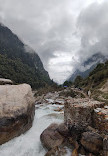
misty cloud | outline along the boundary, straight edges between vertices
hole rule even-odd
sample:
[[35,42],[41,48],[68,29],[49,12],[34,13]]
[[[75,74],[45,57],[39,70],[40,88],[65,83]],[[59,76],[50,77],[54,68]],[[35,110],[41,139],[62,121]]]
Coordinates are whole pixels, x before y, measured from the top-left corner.
[[[29,0],[0,0],[0,21],[10,28],[13,32],[17,34],[22,41],[24,41],[26,45],[29,45],[38,53],[42,60],[46,69],[54,80],[58,82],[63,82],[84,60],[93,54],[99,51],[107,55],[108,43],[108,34],[107,30],[108,24],[108,3],[103,0],[58,0]],[[28,47],[24,48],[28,51]]]
[[100,4],[98,3],[94,3],[89,6],[80,13],[77,24],[81,38],[81,48],[79,52],[81,52],[82,53],[81,58],[81,60],[84,56],[84,59],[83,60],[92,55],[98,52],[102,52],[104,55],[108,55],[108,21],[108,2],[104,2]]

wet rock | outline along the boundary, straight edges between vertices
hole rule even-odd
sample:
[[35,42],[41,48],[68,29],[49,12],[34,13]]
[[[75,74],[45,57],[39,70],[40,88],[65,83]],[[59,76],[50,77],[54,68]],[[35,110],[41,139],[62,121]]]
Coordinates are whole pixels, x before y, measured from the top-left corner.
[[56,99],[55,102],[55,104],[62,105],[64,105],[64,100],[59,98],[60,99]]
[[63,143],[64,139],[64,137],[57,131],[58,125],[59,124],[51,124],[50,126],[43,131],[40,137],[41,141],[44,147],[45,146],[48,150],[52,150],[51,149],[61,145]]
[[91,132],[85,132],[82,134],[81,143],[86,150],[92,153],[98,154],[96,153],[98,153],[102,150],[103,146],[103,140],[101,136],[97,133]]
[[81,146],[78,152],[82,155],[86,156],[84,155],[86,155],[86,152],[83,146]]
[[56,147],[47,152],[45,156],[65,156],[67,153],[66,149],[63,147]]
[[78,143],[80,141],[81,135],[85,130],[85,127],[81,126],[76,123],[68,125],[69,135],[69,142],[73,145],[75,146],[73,147],[76,147],[76,143]]
[[51,99],[45,99],[46,101],[46,103],[50,104],[54,104],[54,100],[50,98]]
[[59,107],[55,109],[54,110],[54,111],[61,112],[63,112],[64,107],[63,109],[63,107]]
[[67,126],[63,123],[59,125],[57,129],[57,130],[62,136],[67,137],[68,137],[69,133]]
[[68,125],[68,132],[69,130],[68,135],[68,140],[69,144],[75,148],[75,149],[79,150],[80,146],[80,141],[82,133],[85,131],[85,127],[79,125],[75,123],[74,124]]
[[8,84],[12,85],[14,83],[9,79],[0,78],[0,85],[4,85]]
[[17,136],[18,136],[26,131],[31,128],[34,117],[35,108],[34,104],[34,100],[30,85],[25,84],[21,84],[23,85],[4,85],[0,86],[0,144],[2,144]]
[[35,97],[35,104],[37,105],[40,104],[38,105],[45,103],[46,101],[44,98],[44,93],[43,95]]

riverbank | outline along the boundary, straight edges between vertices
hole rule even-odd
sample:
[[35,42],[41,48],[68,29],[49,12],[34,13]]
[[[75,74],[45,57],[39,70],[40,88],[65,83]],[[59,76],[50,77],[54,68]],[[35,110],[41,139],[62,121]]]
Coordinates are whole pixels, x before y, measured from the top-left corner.
[[[48,127],[51,123],[55,122],[59,124],[63,122],[64,115],[62,110],[62,112],[55,111],[55,108],[57,108],[61,105],[52,105],[52,103],[48,102],[50,103],[44,104],[46,103],[40,104],[36,104],[35,107],[35,113],[34,120],[32,128],[25,133],[20,136],[15,138],[8,142],[0,146],[0,155],[3,156],[38,156],[44,156],[46,154],[46,150],[43,147],[40,141],[40,135],[44,129]],[[67,156],[71,155],[70,154],[70,152],[67,148],[68,154]],[[53,100],[49,98],[48,98],[49,101]]]
[[[59,112],[60,112],[64,110],[64,124],[61,125],[54,122],[43,131],[40,138],[44,147],[48,149],[46,156],[50,156],[51,154],[53,155],[62,156],[66,154],[66,151],[64,147],[70,145],[70,149],[74,149],[70,156],[76,156],[81,155],[79,154],[90,156],[88,155],[99,156],[107,156],[108,152],[107,146],[108,142],[108,136],[107,138],[108,130],[108,105],[103,102],[96,101],[92,99],[88,98],[82,98],[81,94],[74,98],[70,97],[61,96],[61,91],[59,92],[51,93],[45,94],[47,95],[42,95],[42,97],[38,97],[37,103],[40,104],[43,102],[46,103],[52,103],[53,108],[54,107],[58,104],[59,104],[58,109],[54,109]],[[50,97],[50,101],[46,98]],[[65,89],[64,92],[68,92]]]
[[[83,92],[76,89],[70,88],[72,89],[69,88],[59,91],[48,92],[47,94],[43,94],[35,97],[35,114],[33,124],[31,128],[25,133],[15,138],[0,146],[0,155],[7,156],[42,156],[46,155],[47,156],[51,156],[52,153],[57,155],[57,156],[81,156],[80,153],[84,155],[90,154],[95,155],[94,153],[88,151],[86,148],[91,147],[93,151],[93,149],[95,145],[97,151],[97,141],[99,139],[100,140],[100,144],[104,144],[104,149],[107,150],[107,139],[103,138],[99,132],[95,131],[95,136],[93,131],[97,129],[102,127],[102,131],[106,129],[107,131],[107,122],[104,124],[103,113],[107,120],[108,107],[105,104],[101,102],[101,103],[88,98]],[[53,124],[56,124],[51,127],[52,131],[50,137],[50,138],[56,140],[56,137],[61,138],[61,142],[63,142],[62,147],[61,145],[56,147],[56,146],[50,150],[49,150],[42,145],[46,145],[41,142],[43,140],[42,138],[40,142],[40,137],[44,131],[48,130],[48,127]],[[97,120],[93,120],[93,122],[95,121],[96,129],[92,129],[92,117]],[[102,119],[101,124],[103,124],[104,125],[99,126],[98,127],[100,118]],[[82,127],[83,123],[87,123],[86,128]],[[90,138],[94,139],[94,143],[90,139]],[[103,145],[98,145],[103,149]],[[99,138],[96,140],[94,137]],[[72,135],[76,137],[72,138]],[[87,142],[89,138],[90,142]],[[62,140],[62,136],[63,134],[63,138]],[[66,139],[64,138],[68,138],[68,140]],[[53,144],[55,144],[54,141]],[[99,153],[98,156],[100,156]],[[106,126],[105,128],[103,127]],[[85,146],[88,145],[87,147]]]

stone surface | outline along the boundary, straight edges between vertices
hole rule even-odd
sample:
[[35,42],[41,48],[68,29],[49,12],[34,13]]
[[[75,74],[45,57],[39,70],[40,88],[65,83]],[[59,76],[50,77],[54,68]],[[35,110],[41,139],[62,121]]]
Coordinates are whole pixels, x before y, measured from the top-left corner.
[[77,149],[74,149],[71,156],[78,156],[79,155]]
[[60,135],[61,134],[57,131],[58,125],[59,124],[51,124],[50,126],[43,131],[40,137],[41,141],[44,147],[45,146],[48,150],[52,150],[51,149],[61,145],[63,143],[64,139],[64,137]]
[[98,153],[102,150],[103,146],[103,140],[101,136],[97,133],[93,132],[85,132],[82,134],[81,143],[86,150],[92,153],[98,154],[96,153]]
[[50,93],[49,91],[49,93],[41,95],[42,96],[36,96],[35,98],[36,104],[42,104],[43,103],[50,104],[54,105],[52,104],[60,105],[64,105],[64,97],[59,96],[59,92]]
[[84,127],[81,126],[76,123],[73,124],[68,126],[69,132],[69,140],[70,144],[72,144],[77,150],[79,148],[79,144],[78,144],[80,141],[81,135],[84,131]]
[[93,121],[94,127],[100,131],[106,133],[104,134],[108,134],[108,106],[104,106],[103,108],[98,108],[94,109],[93,117]]
[[17,136],[18,136],[26,131],[31,128],[34,117],[35,110],[33,94],[32,93],[31,88],[29,85],[25,84],[20,84],[22,85],[1,85],[0,88],[0,144],[2,144]]
[[86,125],[84,126],[92,125],[92,113],[94,109],[95,108],[99,107],[103,107],[104,105],[104,103],[92,100],[91,98],[91,100],[87,98],[82,98],[84,99],[80,98],[78,99],[72,98],[70,98],[66,100],[64,110],[64,120],[66,124],[68,124],[68,120],[71,120],[71,123],[76,123],[80,125]]
[[65,147],[56,147],[47,152],[45,156],[66,156],[67,152]]
[[57,99],[54,101],[55,104],[64,105],[64,100],[62,98],[60,99],[61,98]]
[[104,156],[108,156],[108,135],[106,135],[103,140],[103,150]]
[[86,152],[83,146],[82,145],[79,149],[79,151],[78,152],[82,155],[80,156],[84,155],[85,156],[86,154]]
[[102,86],[103,87],[99,90],[105,93],[108,93],[108,79],[107,82]]
[[4,85],[8,84],[12,85],[14,83],[9,79],[0,78],[0,85]]
[[85,131],[94,132],[98,133],[100,132],[96,129],[90,126],[86,127]]
[[63,123],[59,125],[57,129],[57,130],[62,136],[67,137],[68,137],[69,133],[69,131],[67,127],[64,123]]
[[[64,104],[64,123],[60,124],[61,125],[55,124],[53,124],[46,129],[41,135],[41,140],[44,146],[49,150],[46,155],[47,156],[54,155],[54,156],[58,154],[58,156],[60,155],[61,151],[61,146],[62,148],[65,142],[65,146],[68,146],[72,148],[74,147],[74,151],[73,151],[72,155],[76,155],[80,154],[88,156],[95,156],[93,155],[100,156],[106,156],[108,155],[107,146],[107,142],[105,139],[103,143],[103,138],[108,129],[107,124],[108,124],[107,120],[108,116],[107,111],[108,111],[108,107],[105,103],[93,100],[94,99],[85,98],[81,98],[77,97],[77,98],[68,97],[64,97],[60,94],[56,92],[54,93],[50,93],[46,95],[45,94],[43,99],[44,99],[41,103],[51,104],[54,109],[54,111],[63,111],[63,107],[62,107]],[[104,145],[104,149],[103,151],[103,147]]]

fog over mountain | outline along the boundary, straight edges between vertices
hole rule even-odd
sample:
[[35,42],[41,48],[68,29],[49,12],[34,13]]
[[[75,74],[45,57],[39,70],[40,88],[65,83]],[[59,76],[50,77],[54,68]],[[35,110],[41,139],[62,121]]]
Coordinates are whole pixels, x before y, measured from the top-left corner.
[[48,71],[51,78],[60,83],[64,81],[68,77],[72,74],[76,68],[94,54],[100,52],[104,55],[108,55],[108,30],[107,32],[108,24],[108,1],[104,0],[52,0],[54,1],[48,0],[0,0],[0,21],[10,28],[13,32],[17,34],[21,40],[23,40],[26,44],[31,46],[38,54],[41,58],[46,69]]

